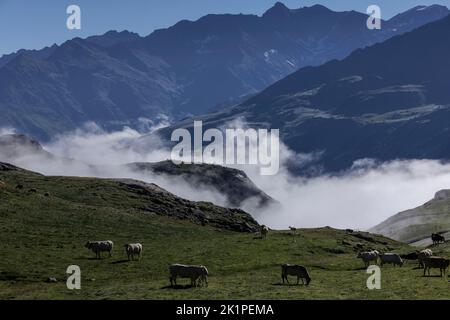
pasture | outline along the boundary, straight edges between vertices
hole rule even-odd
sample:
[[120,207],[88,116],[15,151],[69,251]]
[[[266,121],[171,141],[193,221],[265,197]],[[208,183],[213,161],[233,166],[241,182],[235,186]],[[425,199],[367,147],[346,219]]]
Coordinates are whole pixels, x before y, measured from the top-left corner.
[[[363,262],[355,257],[358,250],[371,248],[386,252],[408,253],[416,248],[379,236],[329,228],[309,229],[298,229],[294,235],[291,231],[270,231],[266,239],[260,239],[257,233],[237,233],[194,224],[188,221],[148,213],[132,205],[140,200],[117,192],[115,184],[105,180],[52,177],[0,171],[0,179],[6,183],[6,188],[0,188],[0,299],[450,299],[449,277],[423,277],[423,270],[417,269],[417,262],[408,262],[402,267],[387,266],[382,268],[382,290],[368,290],[365,285],[367,277]],[[200,288],[181,287],[169,288],[168,266],[173,263],[200,264],[207,266],[210,274],[208,287]],[[283,263],[301,264],[307,267],[312,278],[309,286],[281,285],[281,267]],[[87,240],[114,240],[115,247],[112,258],[94,259],[95,255],[83,247]],[[82,273],[82,290],[70,291],[65,287],[66,269],[70,265],[79,265]],[[144,247],[141,261],[128,261],[122,244],[139,241]],[[433,249],[435,253],[450,257],[450,247],[446,244]],[[55,277],[59,282],[46,284],[47,277]],[[26,186],[23,191],[13,188],[18,182]],[[178,284],[189,284],[189,279],[180,279]],[[37,189],[36,193],[26,192],[30,188]],[[433,274],[438,275],[439,270],[433,270]]]

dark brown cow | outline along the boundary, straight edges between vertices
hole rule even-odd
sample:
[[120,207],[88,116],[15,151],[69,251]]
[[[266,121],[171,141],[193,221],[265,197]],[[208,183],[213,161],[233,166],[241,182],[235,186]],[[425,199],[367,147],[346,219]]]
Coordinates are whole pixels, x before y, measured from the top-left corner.
[[306,280],[306,285],[309,285],[311,278],[309,274],[307,269],[304,266],[287,264],[283,264],[282,267],[282,280],[284,285],[285,281],[289,284],[288,277],[288,275],[296,276],[297,278],[297,286],[299,283],[300,278],[301,280],[304,285]]
[[430,256],[432,257],[427,257],[423,259],[424,269],[424,277],[426,274],[427,269],[428,271],[428,276],[430,276],[430,269],[434,268],[439,269],[440,269],[441,275],[440,273],[441,277],[446,274],[446,269],[448,268],[450,264],[450,260],[446,258],[434,256]]
[[437,245],[441,243],[445,243],[445,237],[441,235],[436,233],[437,234],[433,233],[431,236],[431,238],[433,242],[434,245]]

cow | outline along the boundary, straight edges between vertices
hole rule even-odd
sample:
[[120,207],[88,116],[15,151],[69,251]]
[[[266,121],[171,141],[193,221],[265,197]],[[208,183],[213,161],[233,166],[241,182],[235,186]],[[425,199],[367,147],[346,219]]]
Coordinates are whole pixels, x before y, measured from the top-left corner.
[[136,244],[126,244],[124,245],[125,251],[128,257],[128,260],[134,260],[134,256],[137,255],[139,261],[141,258],[143,248],[142,244],[138,243],[134,243]]
[[428,276],[430,276],[430,269],[435,268],[440,269],[440,274],[441,278],[446,273],[446,269],[449,267],[450,261],[449,259],[441,257],[433,256],[429,257],[427,257],[423,260],[424,266],[424,275],[425,277],[427,270],[428,272]]
[[109,252],[109,257],[113,256],[112,255],[113,246],[113,242],[109,240],[105,241],[88,241],[85,245],[86,248],[94,252],[95,254],[97,259],[101,259],[101,252]]
[[297,286],[299,283],[300,278],[302,280],[302,284],[305,284],[305,280],[306,282],[307,287],[311,281],[311,278],[309,274],[307,269],[303,266],[299,265],[284,264],[280,267],[282,268],[282,273],[281,277],[284,285],[285,281],[289,284],[288,277],[288,275],[295,276],[297,277]]
[[375,264],[377,264],[379,255],[379,253],[377,250],[374,250],[370,251],[362,252],[358,253],[357,258],[361,258],[362,259],[364,263],[366,268],[369,266],[371,261],[375,261]]
[[204,284],[208,285],[207,276],[208,278],[208,271],[205,266],[197,265],[192,265],[172,264],[169,268],[171,286],[177,285],[176,281],[177,277],[186,278],[191,279],[191,286],[196,287]]
[[405,254],[400,255],[401,258],[405,260],[417,260],[419,255],[419,252],[417,251],[413,251],[415,252],[412,252]]
[[402,267],[404,262],[403,261],[401,257],[398,254],[394,253],[384,253],[386,254],[381,254],[379,255],[380,261],[380,266],[382,266],[385,264],[393,264],[394,266],[399,265],[397,266]]
[[431,238],[433,242],[433,245],[437,245],[441,243],[445,243],[445,237],[439,234],[432,233]]
[[6,188],[6,183],[0,180],[0,188]]
[[295,235],[297,231],[297,228],[289,226],[290,231],[292,231],[292,234]]
[[266,239],[267,237],[268,231],[269,233],[269,228],[267,226],[263,225],[261,225],[260,229],[261,239]]
[[418,255],[418,258],[419,268],[424,268],[424,265],[423,261],[425,258],[433,256],[433,251],[430,249],[425,249],[421,251],[420,251]]

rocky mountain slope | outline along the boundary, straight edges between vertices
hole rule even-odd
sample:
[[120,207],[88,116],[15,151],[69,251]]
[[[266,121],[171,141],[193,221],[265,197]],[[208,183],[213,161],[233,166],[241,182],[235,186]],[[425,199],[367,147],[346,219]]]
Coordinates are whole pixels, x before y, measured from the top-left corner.
[[145,130],[148,125],[168,118],[176,121],[190,115],[202,114],[218,105],[234,104],[274,83],[302,67],[310,65],[318,65],[330,60],[343,58],[356,49],[364,47],[418,27],[448,14],[448,8],[436,6],[416,8],[385,22],[383,29],[373,31],[366,28],[367,15],[356,12],[334,12],[320,5],[295,9],[290,9],[279,2],[262,16],[248,15],[208,15],[196,21],[182,21],[169,28],[156,31],[144,38],[130,32],[112,32],[86,39],[75,38],[60,45],[32,51],[23,50],[0,58],[0,126],[10,126],[41,140],[50,138],[55,134],[76,128],[88,121],[94,121],[105,128],[112,130],[126,125]]
[[[450,159],[448,120],[450,115],[450,63],[448,57],[450,53],[450,16],[368,48],[357,50],[343,60],[330,62],[318,67],[306,67],[278,82],[240,105],[213,114],[195,118],[203,121],[204,130],[212,127],[218,128],[233,120],[244,119],[250,127],[279,128],[282,140],[296,152],[321,154],[314,165],[326,171],[338,171],[350,168],[356,160],[370,158],[382,161],[415,158]],[[180,123],[176,127],[192,127],[194,120],[188,119]],[[169,126],[161,131],[162,135],[168,137],[174,128]]]
[[370,232],[381,234],[394,239],[410,243],[414,243],[426,238],[429,238],[432,233],[442,233],[450,231],[450,190],[442,190],[437,192],[434,198],[423,205],[413,209],[398,213],[376,226],[370,229]]
[[241,207],[247,201],[254,201],[258,207],[263,207],[275,202],[273,199],[257,187],[248,177],[244,171],[210,164],[175,164],[171,161],[163,161],[156,163],[134,163],[127,166],[134,171],[141,172],[149,171],[152,173],[169,177],[180,177],[194,186],[200,186],[207,187],[227,197],[230,206],[235,207]]
[[[178,197],[154,184],[150,184],[135,180],[121,179],[107,179],[64,177],[48,177],[18,168],[5,163],[0,163],[0,179],[2,183],[2,201],[6,201],[10,197],[26,198],[31,196],[36,197],[48,198],[49,206],[55,205],[64,206],[77,206],[79,211],[87,211],[94,212],[100,208],[105,206],[111,209],[125,211],[132,215],[155,215],[188,221],[197,224],[235,231],[244,232],[253,232],[258,230],[258,223],[247,213],[239,209],[230,209],[219,207],[207,202],[193,202]],[[10,210],[16,210],[13,206]]]

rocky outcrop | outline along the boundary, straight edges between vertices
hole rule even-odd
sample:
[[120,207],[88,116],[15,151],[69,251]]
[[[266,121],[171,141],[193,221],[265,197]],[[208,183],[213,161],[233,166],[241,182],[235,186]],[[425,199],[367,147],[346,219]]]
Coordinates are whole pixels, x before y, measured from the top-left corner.
[[163,161],[155,163],[134,163],[126,165],[134,171],[141,172],[149,171],[154,174],[161,175],[168,177],[180,177],[194,186],[200,186],[205,187],[226,196],[230,207],[240,207],[248,200],[254,200],[260,208],[276,202],[272,198],[265,193],[256,186],[243,171],[231,168],[208,164],[176,164],[171,161]]
[[220,207],[208,202],[195,202],[183,199],[174,195],[154,184],[150,184],[135,180],[129,179],[120,179],[116,180],[122,188],[125,188],[127,192],[139,195],[141,200],[137,208],[141,210],[161,215],[183,220],[187,220],[195,224],[210,225],[218,228],[241,232],[254,232],[259,230],[259,225],[249,214],[242,210],[238,209],[232,209]]

